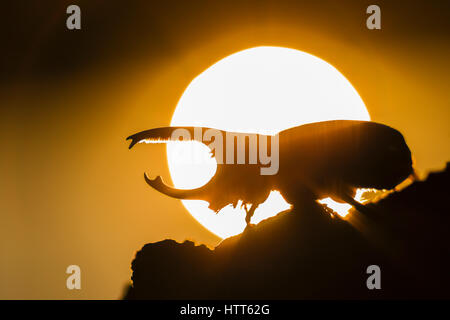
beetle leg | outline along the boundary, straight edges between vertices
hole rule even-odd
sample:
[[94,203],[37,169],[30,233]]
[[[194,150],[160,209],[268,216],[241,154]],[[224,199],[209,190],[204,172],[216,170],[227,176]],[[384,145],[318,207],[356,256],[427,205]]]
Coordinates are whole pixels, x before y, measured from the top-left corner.
[[257,205],[253,204],[251,204],[249,209],[247,209],[247,206],[244,206],[246,212],[246,216],[245,220],[246,220],[247,227],[250,226],[250,222],[253,215],[256,209]]

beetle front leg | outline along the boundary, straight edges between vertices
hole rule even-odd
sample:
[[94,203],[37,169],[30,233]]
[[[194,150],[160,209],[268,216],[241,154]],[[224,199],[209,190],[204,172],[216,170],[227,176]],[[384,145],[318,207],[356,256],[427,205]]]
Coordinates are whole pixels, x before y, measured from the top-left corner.
[[246,206],[244,206],[246,212],[246,216],[245,220],[247,225],[247,227],[249,227],[251,223],[250,222],[253,215],[256,209],[257,205],[253,204],[251,204],[249,209],[248,210]]

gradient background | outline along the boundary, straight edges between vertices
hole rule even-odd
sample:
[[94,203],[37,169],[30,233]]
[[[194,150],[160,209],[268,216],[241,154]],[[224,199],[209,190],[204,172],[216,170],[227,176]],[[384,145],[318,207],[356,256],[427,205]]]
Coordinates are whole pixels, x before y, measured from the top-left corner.
[[[334,65],[355,87],[366,104],[373,120],[391,125],[402,132],[413,152],[417,167],[422,176],[431,170],[442,169],[450,156],[449,101],[450,1],[263,1],[196,1],[54,1],[12,1],[2,5],[0,91],[1,182],[0,195],[0,299],[23,299],[120,298],[131,276],[130,265],[136,251],[146,243],[169,238],[181,241],[188,239],[212,246],[221,241],[192,218],[178,201],[162,196],[145,185],[141,174],[148,169],[169,178],[163,145],[154,145],[129,151],[125,139],[130,134],[153,127],[168,125],[178,99],[192,79],[213,63],[230,54],[253,46],[268,45],[295,48],[315,55]],[[66,30],[66,6],[78,3],[82,13],[82,29],[77,31]],[[71,264],[80,265],[82,273],[82,290],[66,290],[66,267]],[[365,8],[372,3],[381,6],[382,30],[367,30]]]

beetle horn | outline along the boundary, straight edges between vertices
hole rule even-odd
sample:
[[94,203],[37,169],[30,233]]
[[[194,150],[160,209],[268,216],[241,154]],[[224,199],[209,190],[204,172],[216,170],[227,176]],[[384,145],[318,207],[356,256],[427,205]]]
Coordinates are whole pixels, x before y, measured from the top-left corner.
[[149,178],[145,172],[144,174],[144,178],[148,185],[160,192],[164,194],[173,198],[180,199],[201,199],[200,197],[204,192],[204,186],[194,189],[179,189],[169,186],[163,182],[162,177],[158,176],[154,179]]
[[225,135],[226,132],[221,130],[203,127],[161,127],[140,132],[126,138],[131,141],[129,148],[130,150],[135,144],[143,142],[156,143],[165,143],[171,141],[179,141],[180,135],[183,136],[183,134],[187,135],[188,141],[191,140],[197,141],[203,143],[202,138],[203,132],[211,129],[221,133]]

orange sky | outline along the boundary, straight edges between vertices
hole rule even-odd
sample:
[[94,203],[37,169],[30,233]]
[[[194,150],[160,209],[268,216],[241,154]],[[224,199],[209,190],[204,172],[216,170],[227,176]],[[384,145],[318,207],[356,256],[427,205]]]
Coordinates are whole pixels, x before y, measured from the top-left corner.
[[[82,29],[75,34],[65,30],[65,2],[52,5],[38,3],[7,8],[10,14],[5,23],[10,43],[3,51],[6,72],[0,77],[2,156],[0,162],[2,182],[0,197],[2,220],[0,227],[2,263],[0,267],[0,298],[101,298],[114,299],[120,297],[131,276],[130,264],[135,254],[145,243],[170,238],[182,241],[186,238],[213,246],[220,240],[197,223],[177,200],[165,197],[147,187],[141,175],[145,171],[157,172],[168,178],[164,147],[159,145],[128,151],[125,139],[130,134],[153,127],[168,125],[177,101],[191,80],[210,65],[228,55],[253,46],[266,45],[283,46],[311,53],[334,65],[355,87],[366,104],[372,119],[395,127],[403,133],[412,151],[420,173],[442,168],[450,158],[449,101],[449,7],[441,2],[414,1],[378,2],[382,11],[382,31],[370,31],[365,28],[365,8],[369,3],[353,1],[191,1],[177,4],[140,1],[111,1],[95,4],[79,1],[82,12]],[[65,269],[70,264],[80,265],[82,272],[82,291],[68,291],[65,286]]]

